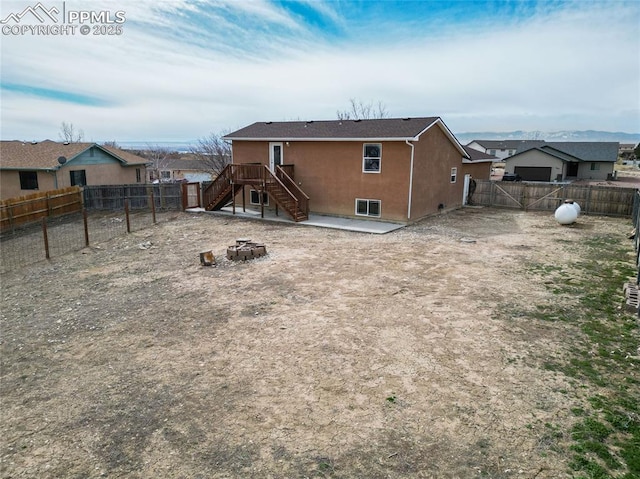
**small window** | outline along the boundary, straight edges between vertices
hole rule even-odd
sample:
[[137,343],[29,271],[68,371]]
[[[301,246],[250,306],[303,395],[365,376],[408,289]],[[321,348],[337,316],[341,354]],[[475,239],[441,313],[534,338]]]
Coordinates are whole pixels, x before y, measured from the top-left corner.
[[[251,191],[250,189],[250,204],[255,205],[260,205],[260,196],[258,191],[252,189]],[[263,193],[263,204],[266,206],[270,205],[269,204],[269,198],[267,193]]]
[[370,173],[379,173],[381,169],[381,144],[364,144],[363,149],[363,172]]
[[457,179],[457,167],[453,167],[451,168],[450,181],[452,183],[456,183]]
[[19,171],[20,185],[21,190],[38,190],[38,183],[37,172],[33,171]]
[[162,179],[166,180],[171,179],[171,171],[170,171],[165,170],[160,172],[161,176],[161,180]]
[[86,186],[86,171],[84,170],[77,170],[75,171],[70,171],[70,176],[71,186]]
[[600,164],[598,163],[592,162],[590,166],[590,170],[592,171],[596,171],[600,170]]
[[136,182],[139,183],[141,182],[141,170],[140,168],[136,168]]
[[490,151],[489,149],[489,154],[491,155],[495,155],[496,151],[495,149],[491,149]]
[[380,217],[381,213],[381,200],[363,199],[356,199],[356,215],[361,216],[367,216]]

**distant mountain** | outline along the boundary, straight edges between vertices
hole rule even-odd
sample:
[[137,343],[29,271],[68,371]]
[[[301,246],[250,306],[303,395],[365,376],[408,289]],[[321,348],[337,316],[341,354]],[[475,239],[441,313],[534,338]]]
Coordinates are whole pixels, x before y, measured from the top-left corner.
[[519,130],[510,132],[476,132],[456,133],[455,136],[462,144],[467,144],[474,140],[510,140],[517,139],[534,140],[557,141],[606,141],[623,143],[636,144],[640,142],[640,133],[635,133],[613,132],[590,130],[582,131],[560,131],[552,132],[530,131],[523,131]]

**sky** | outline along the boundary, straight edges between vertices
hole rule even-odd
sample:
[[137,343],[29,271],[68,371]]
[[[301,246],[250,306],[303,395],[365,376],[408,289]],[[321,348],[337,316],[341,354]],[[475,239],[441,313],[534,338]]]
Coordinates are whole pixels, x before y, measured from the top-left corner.
[[640,133],[640,1],[474,1],[310,0],[288,1],[254,0],[128,0],[0,1],[0,136],[2,140],[59,140],[62,121],[84,132],[84,141],[190,141],[240,128],[257,121],[330,120],[350,107],[350,101],[383,105],[389,117],[440,116],[453,132],[595,130]]

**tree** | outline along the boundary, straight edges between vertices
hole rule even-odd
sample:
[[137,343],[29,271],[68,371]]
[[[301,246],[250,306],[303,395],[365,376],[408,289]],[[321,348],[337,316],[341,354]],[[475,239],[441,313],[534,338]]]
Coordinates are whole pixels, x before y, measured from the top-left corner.
[[202,162],[203,167],[203,171],[210,172],[217,176],[231,161],[231,145],[223,139],[226,132],[220,132],[218,133],[211,133],[209,136],[198,139],[195,146],[190,147],[190,153],[198,160]]
[[82,130],[78,130],[74,127],[73,123],[62,122],[60,130],[59,136],[62,141],[66,143],[78,143],[83,141],[84,137],[84,133]]
[[341,111],[337,110],[337,116],[339,120],[377,119],[388,118],[389,115],[385,105],[379,100],[375,106],[372,101],[366,104],[361,100],[357,100],[351,97],[350,102],[350,109]]
[[[165,147],[148,145],[147,149],[138,152],[136,153],[150,161],[147,167],[147,171],[149,172],[151,181],[171,181],[171,174],[170,170],[167,178],[167,170],[169,170],[170,161],[175,155],[176,153]],[[165,175],[163,178],[163,170]]]
[[121,149],[120,144],[119,146],[115,140],[110,140],[112,141],[106,141],[101,145],[103,146],[110,147],[114,148]]

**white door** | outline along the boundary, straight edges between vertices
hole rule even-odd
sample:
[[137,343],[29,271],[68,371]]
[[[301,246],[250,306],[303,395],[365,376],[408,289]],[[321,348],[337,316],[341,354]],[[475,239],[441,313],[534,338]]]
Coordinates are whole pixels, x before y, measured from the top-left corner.
[[269,168],[273,172],[275,172],[275,167],[283,164],[283,142],[270,142],[269,144],[270,152],[269,156],[270,164]]
[[464,182],[463,195],[462,204],[467,206],[471,176],[470,174],[466,174],[464,178]]

